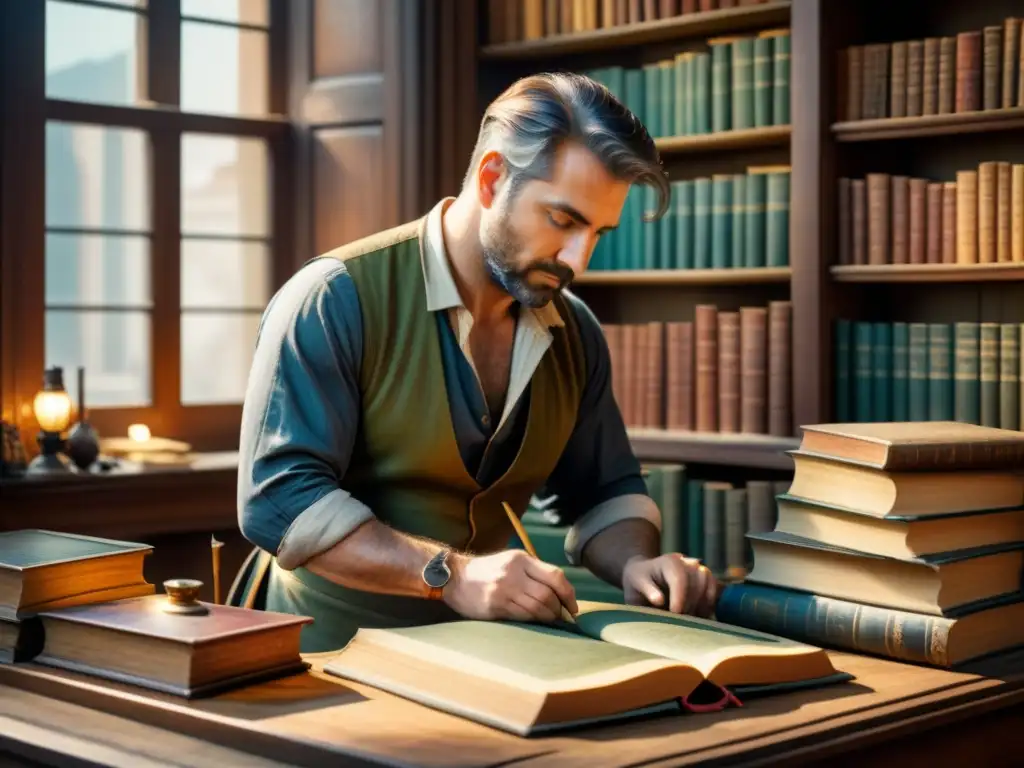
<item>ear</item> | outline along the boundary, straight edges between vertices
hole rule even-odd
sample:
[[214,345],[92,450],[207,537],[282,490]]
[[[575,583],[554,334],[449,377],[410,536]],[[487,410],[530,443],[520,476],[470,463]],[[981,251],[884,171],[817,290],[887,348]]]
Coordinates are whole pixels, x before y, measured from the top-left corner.
[[506,175],[506,167],[502,155],[494,150],[489,150],[480,159],[477,171],[477,181],[478,195],[481,205],[486,208],[490,208],[494,204]]

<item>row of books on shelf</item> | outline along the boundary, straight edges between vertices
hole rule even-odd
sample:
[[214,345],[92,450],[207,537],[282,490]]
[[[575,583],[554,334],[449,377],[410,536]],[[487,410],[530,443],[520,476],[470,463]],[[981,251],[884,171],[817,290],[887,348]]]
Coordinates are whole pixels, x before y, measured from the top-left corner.
[[751,6],[763,3],[768,0],[488,0],[488,40],[491,44],[524,40],[534,40],[546,37],[619,27],[632,24],[675,18],[679,16],[741,6]]
[[847,121],[959,113],[1024,106],[1024,43],[1021,18],[1009,17],[1000,24],[947,36],[850,46],[840,51],[839,73],[840,79],[840,120]]
[[876,422],[901,421],[955,421],[1010,430],[1024,430],[1021,405],[1024,375],[1022,371],[1024,324],[988,322],[925,323],[849,321],[844,319],[836,322],[835,410],[838,421]]
[[974,169],[958,170],[954,181],[939,181],[885,173],[870,173],[863,179],[840,178],[838,182],[839,247],[838,257],[840,265],[931,264],[949,264],[1024,263],[1024,164],[1001,161],[983,161]]
[[671,430],[792,436],[792,304],[788,301],[772,301],[766,306],[749,306],[725,311],[712,304],[696,305],[693,320],[602,325],[607,340],[611,363],[613,392],[627,428],[663,428]]
[[1024,434],[952,422],[911,422],[900,424],[841,424],[805,426],[801,447],[794,452],[793,485],[779,498],[775,530],[749,533],[754,565],[743,583],[726,586],[716,610],[717,620],[818,645],[941,667],[951,667],[1024,644],[1024,594],[1021,583],[1024,547],[1024,480],[1018,471],[1024,456]]
[[790,29],[764,30],[756,35],[721,37],[707,40],[707,50],[679,52],[673,57],[634,68],[610,66],[590,70],[584,73],[604,85],[642,121],[650,134],[656,138],[701,135],[737,130],[790,124]]
[[633,186],[627,197],[618,228],[603,237],[596,246],[588,270],[652,269],[706,269],[784,267],[789,266],[790,166],[751,166],[744,174],[722,174],[670,182],[671,198],[664,216],[654,221],[645,221],[644,216],[657,209],[657,192],[651,187]]

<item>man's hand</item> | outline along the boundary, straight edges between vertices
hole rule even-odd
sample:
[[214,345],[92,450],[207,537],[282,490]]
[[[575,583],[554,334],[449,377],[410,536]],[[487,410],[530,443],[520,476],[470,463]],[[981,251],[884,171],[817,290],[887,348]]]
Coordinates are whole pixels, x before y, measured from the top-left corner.
[[647,605],[668,610],[674,613],[685,613],[707,618],[713,611],[718,598],[719,586],[709,569],[697,560],[677,553],[669,553],[654,558],[633,557],[624,566],[622,580],[626,604]]
[[578,612],[574,589],[560,568],[540,561],[522,550],[513,549],[490,555],[474,557],[453,553],[449,558],[452,575],[443,592],[443,599],[452,609],[466,618],[490,620],[505,619],[524,621],[552,622],[561,616],[561,609],[563,605],[574,615]]

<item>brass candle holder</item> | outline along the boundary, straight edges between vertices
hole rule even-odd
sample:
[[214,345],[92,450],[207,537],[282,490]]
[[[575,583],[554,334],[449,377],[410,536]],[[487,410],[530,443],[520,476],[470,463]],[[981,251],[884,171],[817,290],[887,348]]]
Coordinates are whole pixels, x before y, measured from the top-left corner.
[[167,595],[167,599],[162,607],[165,612],[174,614],[191,615],[206,615],[210,610],[198,598],[200,589],[203,585],[202,581],[191,579],[173,579],[162,582]]

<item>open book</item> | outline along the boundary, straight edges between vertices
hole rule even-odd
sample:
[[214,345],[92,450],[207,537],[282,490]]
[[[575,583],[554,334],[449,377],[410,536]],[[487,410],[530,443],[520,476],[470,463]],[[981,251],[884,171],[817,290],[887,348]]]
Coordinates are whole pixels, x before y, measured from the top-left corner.
[[324,666],[324,672],[373,686],[438,709],[520,735],[529,735],[606,720],[617,720],[661,711],[699,708],[699,700],[708,700],[711,708],[719,708],[735,694],[742,695],[758,687],[802,685],[848,680],[851,676],[837,672],[825,650],[751,630],[651,608],[581,601],[575,624],[549,625],[465,620],[396,629],[360,629],[350,643]]

